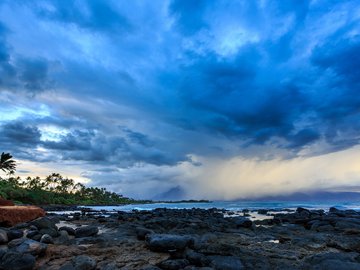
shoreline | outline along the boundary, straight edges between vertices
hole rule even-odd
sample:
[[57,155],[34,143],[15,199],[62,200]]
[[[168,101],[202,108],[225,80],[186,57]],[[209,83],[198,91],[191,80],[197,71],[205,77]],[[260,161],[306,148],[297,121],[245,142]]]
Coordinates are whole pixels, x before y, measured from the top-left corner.
[[[142,269],[146,270],[167,269],[184,269],[189,270],[204,269],[353,269],[360,269],[360,212],[353,210],[341,210],[331,207],[329,211],[319,210],[311,210],[299,207],[295,211],[291,209],[272,209],[244,210],[237,212],[220,209],[173,209],[159,208],[154,210],[114,211],[87,211],[63,214],[49,213],[43,218],[9,228],[0,228],[0,240],[2,231],[12,234],[21,233],[26,236],[12,239],[0,247],[1,264],[7,263],[7,253],[22,259],[25,253],[29,260],[33,259],[34,266],[23,269],[55,270],[80,269],[78,264],[88,264],[88,269],[102,269],[106,270],[125,269]],[[255,213],[266,218],[252,219]]]

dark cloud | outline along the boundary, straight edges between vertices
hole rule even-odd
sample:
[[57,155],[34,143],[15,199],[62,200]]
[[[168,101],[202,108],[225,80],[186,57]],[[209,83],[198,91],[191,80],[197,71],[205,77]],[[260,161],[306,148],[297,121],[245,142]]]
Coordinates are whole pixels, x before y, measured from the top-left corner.
[[40,140],[41,134],[38,128],[34,126],[28,126],[23,123],[19,122],[16,122],[12,123],[8,123],[1,126],[1,130],[0,134],[1,134],[0,140],[4,143],[9,144],[14,144],[15,146],[22,145],[27,145],[31,147],[36,147],[36,145],[40,143]]
[[147,136],[140,133],[127,130],[125,136],[107,136],[100,132],[75,130],[69,134],[63,136],[59,142],[45,142],[43,146],[49,149],[54,149],[62,151],[62,158],[70,160],[81,160],[93,162],[99,162],[113,164],[120,167],[127,167],[143,163],[143,164],[168,165],[174,165],[182,161],[188,160],[188,158],[181,153],[170,153],[162,148],[161,146],[156,146],[148,143]]
[[49,78],[49,65],[47,61],[41,57],[35,58],[20,57],[13,53],[10,45],[8,44],[7,37],[10,31],[0,21],[0,89],[9,90],[14,90],[16,91],[25,89],[27,91],[31,93],[35,93],[52,87],[53,82]]
[[[360,68],[359,9],[356,1],[217,1],[126,2],[120,4],[116,1],[56,1],[30,3],[7,1],[0,5],[0,101],[4,103],[0,142],[10,150],[20,153],[21,157],[38,161],[81,162],[91,166],[97,165],[106,170],[110,167],[115,182],[120,168],[135,168],[143,166],[174,167],[184,162],[193,166],[200,165],[193,156],[217,157],[228,158],[245,155],[253,157],[262,157],[260,149],[268,156],[293,158],[308,150],[309,155],[344,150],[359,143],[360,116]],[[34,32],[29,36],[24,26],[31,26]],[[44,113],[31,103],[47,107]],[[39,146],[43,151],[31,151]],[[268,154],[270,146],[275,153]],[[29,92],[32,99],[24,98]],[[174,187],[179,183],[173,183],[168,188]],[[312,150],[318,145],[321,149]]]

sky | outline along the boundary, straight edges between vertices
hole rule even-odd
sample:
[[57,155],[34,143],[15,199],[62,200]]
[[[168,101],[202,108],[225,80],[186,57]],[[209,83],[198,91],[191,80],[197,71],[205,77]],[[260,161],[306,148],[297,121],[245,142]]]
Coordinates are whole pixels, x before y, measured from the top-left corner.
[[226,200],[322,190],[333,191],[337,190],[348,191],[360,190],[360,8],[358,1],[298,0],[276,1],[224,0],[220,1],[188,0],[121,1],[101,0],[1,0],[0,5],[0,152],[10,152],[18,162],[18,176],[45,175],[57,172],[91,186],[100,186],[133,198],[154,198],[175,190],[184,198]]

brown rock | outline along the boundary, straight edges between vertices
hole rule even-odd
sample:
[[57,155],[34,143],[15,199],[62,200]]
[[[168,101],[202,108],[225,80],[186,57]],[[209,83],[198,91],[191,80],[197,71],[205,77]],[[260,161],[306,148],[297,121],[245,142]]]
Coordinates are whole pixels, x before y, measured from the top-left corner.
[[19,223],[27,222],[37,218],[39,217],[43,217],[45,215],[45,211],[42,209],[38,207],[34,206],[0,206],[0,225],[5,226],[13,226]]
[[12,201],[4,199],[0,197],[0,206],[14,206],[14,203]]

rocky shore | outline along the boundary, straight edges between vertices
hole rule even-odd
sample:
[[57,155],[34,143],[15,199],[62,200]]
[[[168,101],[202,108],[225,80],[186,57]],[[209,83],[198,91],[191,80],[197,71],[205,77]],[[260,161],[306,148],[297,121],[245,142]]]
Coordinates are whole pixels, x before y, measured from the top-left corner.
[[[150,211],[114,212],[98,212],[84,211],[71,214],[51,214],[26,223],[21,223],[11,227],[0,227],[0,270],[56,269],[67,270],[84,270],[99,269],[103,270],[126,269],[168,270],[185,269],[217,269],[221,270],[250,269],[360,269],[360,213],[353,210],[339,210],[333,207],[328,211],[299,208],[295,211],[273,211],[269,209],[262,209],[255,212],[245,210],[239,213],[216,209],[205,210],[201,209],[176,210],[172,209],[158,209]],[[250,218],[256,214],[260,219]]]

